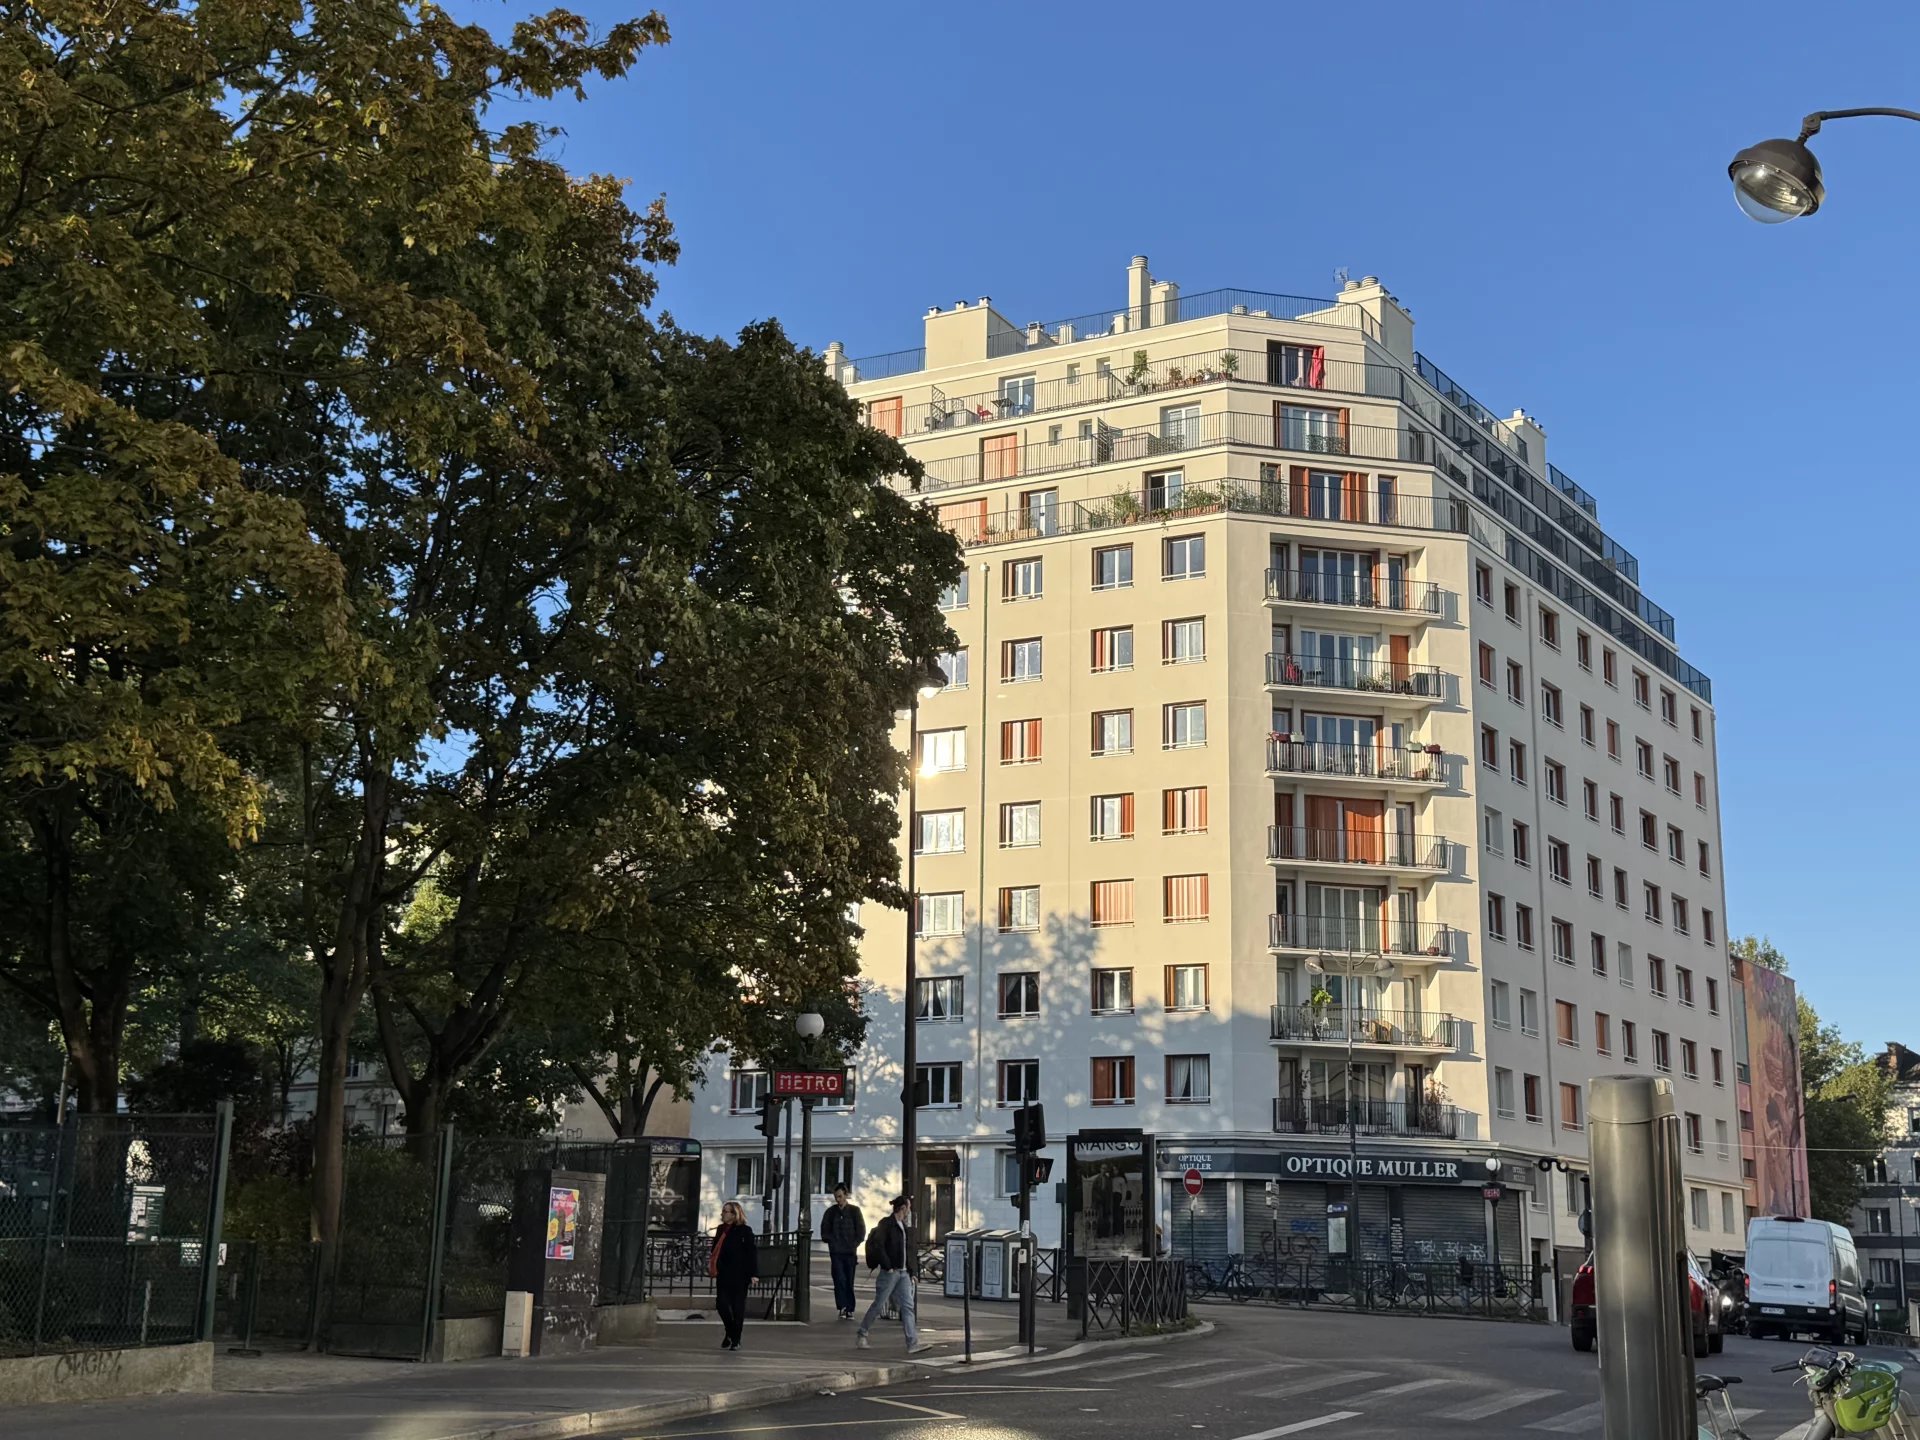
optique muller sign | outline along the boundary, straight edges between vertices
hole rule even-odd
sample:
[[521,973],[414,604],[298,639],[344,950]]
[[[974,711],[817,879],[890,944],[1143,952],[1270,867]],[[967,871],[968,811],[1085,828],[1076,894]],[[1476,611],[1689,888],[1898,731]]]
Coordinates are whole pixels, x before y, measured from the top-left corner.
[[[1461,1164],[1456,1160],[1361,1156],[1357,1159],[1359,1178],[1383,1180],[1460,1182],[1462,1178]],[[1344,1155],[1295,1155],[1283,1156],[1282,1171],[1289,1177],[1308,1179],[1349,1179],[1351,1174],[1349,1157]]]

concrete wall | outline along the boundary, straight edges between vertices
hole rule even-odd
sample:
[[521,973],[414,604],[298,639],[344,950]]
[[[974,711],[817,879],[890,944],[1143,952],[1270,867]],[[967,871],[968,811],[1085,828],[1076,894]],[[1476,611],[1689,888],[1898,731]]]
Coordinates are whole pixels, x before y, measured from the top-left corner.
[[103,1400],[143,1395],[210,1391],[213,1348],[209,1342],[161,1347],[70,1352],[26,1358],[0,1359],[0,1406]]

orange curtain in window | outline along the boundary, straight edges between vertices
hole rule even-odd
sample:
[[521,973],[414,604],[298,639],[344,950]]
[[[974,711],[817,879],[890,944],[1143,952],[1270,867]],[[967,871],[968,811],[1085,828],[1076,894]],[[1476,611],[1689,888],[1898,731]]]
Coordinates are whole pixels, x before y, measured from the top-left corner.
[[1409,675],[1409,637],[1402,635],[1390,636],[1389,651],[1392,679],[1397,685],[1405,682]]
[[1380,801],[1348,801],[1345,805],[1346,854],[1349,859],[1360,862],[1378,864],[1384,861],[1383,827],[1384,823],[1384,803]]
[[1275,814],[1274,823],[1284,829],[1291,829],[1294,823],[1294,796],[1286,791],[1275,795]]
[[1134,809],[1134,794],[1129,792],[1120,796],[1120,832],[1123,837],[1131,837],[1134,833],[1135,814]]
[[897,396],[869,402],[868,416],[869,424],[874,428],[889,436],[900,437],[903,432],[903,398]]
[[1193,803],[1189,808],[1188,823],[1193,829],[1204,830],[1208,828],[1208,788],[1203,786],[1189,792],[1193,798]]
[[1342,518],[1357,523],[1367,523],[1370,517],[1367,501],[1367,477],[1364,473],[1350,472],[1343,476],[1343,503]]
[[981,443],[983,481],[1011,478],[1019,475],[1019,436],[1016,431],[986,438]]
[[943,505],[936,510],[941,523],[965,546],[984,542],[988,534],[987,511],[988,501],[984,498],[976,500]]
[[1105,670],[1111,663],[1109,637],[1112,632],[1104,629],[1096,629],[1091,632],[1091,664],[1094,670]]
[[1095,1102],[1112,1102],[1115,1098],[1115,1062],[1108,1060],[1093,1060],[1092,1065],[1092,1097]]
[[1307,467],[1294,466],[1290,468],[1289,498],[1288,513],[1297,516],[1305,516],[1308,512],[1309,484]]
[[1339,802],[1335,798],[1309,795],[1306,799],[1306,833],[1303,846],[1299,847],[1297,859],[1331,859],[1338,857],[1338,836],[1341,826]]
[[1109,881],[1093,882],[1091,889],[1091,916],[1093,924],[1130,924],[1134,918],[1133,883],[1130,879]]

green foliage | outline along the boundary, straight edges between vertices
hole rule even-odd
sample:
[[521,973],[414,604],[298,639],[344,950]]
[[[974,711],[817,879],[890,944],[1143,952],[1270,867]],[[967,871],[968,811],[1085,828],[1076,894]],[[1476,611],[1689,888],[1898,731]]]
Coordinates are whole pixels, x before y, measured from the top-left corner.
[[1805,1134],[1808,1156],[1810,1215],[1846,1225],[1863,1189],[1865,1168],[1885,1146],[1885,1125],[1891,1087],[1884,1071],[1867,1060],[1859,1044],[1845,1040],[1838,1028],[1822,1022],[1804,995],[1798,997],[1800,1062],[1805,1105]]
[[1758,937],[1749,934],[1731,943],[1730,954],[1749,963],[1784,974],[1789,972],[1787,958],[1776,948],[1768,937]]
[[286,1176],[268,1174],[236,1184],[229,1192],[223,1224],[224,1233],[235,1240],[253,1240],[288,1245],[308,1240],[310,1201],[305,1183]]

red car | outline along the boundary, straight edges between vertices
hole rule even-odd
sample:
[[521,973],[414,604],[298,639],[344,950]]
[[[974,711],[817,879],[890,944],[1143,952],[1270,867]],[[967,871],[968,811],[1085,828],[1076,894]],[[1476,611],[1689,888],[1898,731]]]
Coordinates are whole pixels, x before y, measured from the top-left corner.
[[[1693,1355],[1697,1358],[1722,1351],[1724,1339],[1721,1327],[1718,1289],[1690,1254],[1687,1259]],[[1583,1353],[1593,1349],[1596,1337],[1593,1260],[1591,1255],[1575,1275],[1570,1310],[1570,1325],[1573,1348]]]

